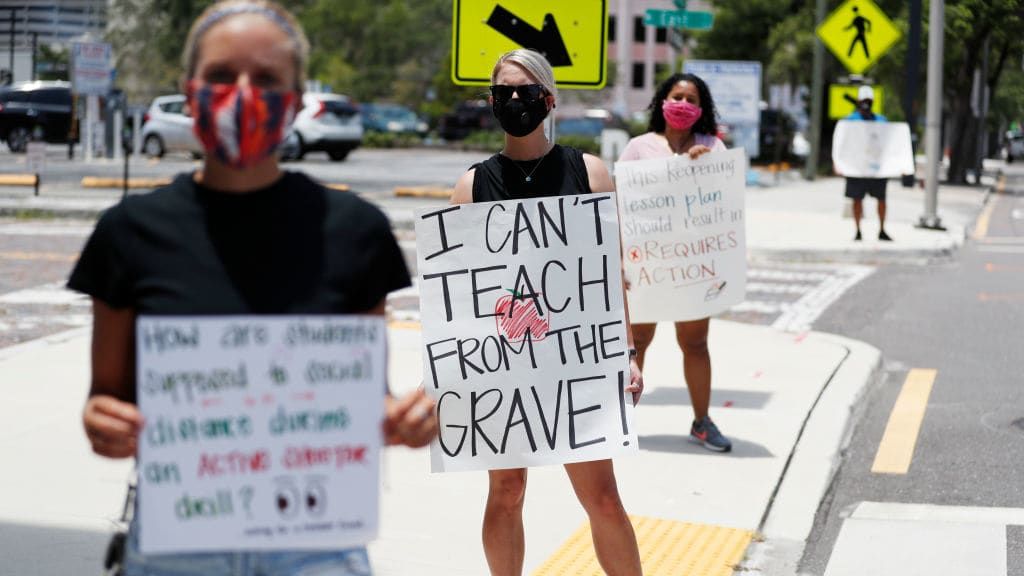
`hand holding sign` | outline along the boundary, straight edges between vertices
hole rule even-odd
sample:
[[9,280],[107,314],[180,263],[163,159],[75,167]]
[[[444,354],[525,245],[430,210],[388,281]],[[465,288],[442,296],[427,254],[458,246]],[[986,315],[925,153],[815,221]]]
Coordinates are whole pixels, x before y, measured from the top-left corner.
[[399,399],[389,397],[385,399],[385,416],[384,429],[386,445],[403,445],[413,448],[425,446],[437,435],[438,425],[435,413],[436,403],[421,388],[407,394]]

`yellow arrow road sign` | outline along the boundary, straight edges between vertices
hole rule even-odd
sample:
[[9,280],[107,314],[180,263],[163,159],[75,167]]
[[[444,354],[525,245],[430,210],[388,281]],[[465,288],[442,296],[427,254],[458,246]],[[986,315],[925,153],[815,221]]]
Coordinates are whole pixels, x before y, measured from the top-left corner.
[[558,2],[542,2],[535,0],[454,0],[452,78],[459,85],[489,85],[491,72],[497,59],[505,52],[519,48],[530,48],[544,53],[553,67],[556,83],[559,87],[595,89],[603,88],[606,82],[607,24],[607,0],[562,0]]
[[[829,89],[828,115],[832,119],[842,119],[854,112],[856,108],[856,102],[859,86],[855,85],[830,84]],[[883,115],[885,91],[883,86],[873,86],[874,98],[872,102],[872,112]]]
[[872,0],[847,0],[821,23],[817,30],[817,35],[839,60],[851,73],[859,74],[874,64],[900,38],[900,32]]

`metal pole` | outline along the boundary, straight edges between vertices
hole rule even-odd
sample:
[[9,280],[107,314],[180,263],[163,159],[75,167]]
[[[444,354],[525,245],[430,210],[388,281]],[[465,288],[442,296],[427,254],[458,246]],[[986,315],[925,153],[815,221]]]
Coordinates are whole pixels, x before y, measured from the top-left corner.
[[989,68],[989,52],[991,35],[985,39],[979,81],[979,115],[977,131],[977,150],[975,175],[975,184],[981,184],[984,160],[987,152],[987,118],[989,106],[989,88],[988,84]]
[[941,140],[942,106],[943,43],[944,39],[944,0],[930,0],[927,84],[926,128],[926,147],[927,167],[925,205],[924,213],[920,218],[919,227],[943,230],[937,211],[938,179],[942,156]]
[[[810,152],[805,169],[805,179],[814,180],[817,174],[818,165],[821,148],[821,137],[823,110],[824,64],[824,46],[821,40],[815,34],[814,43],[811,98]],[[815,22],[817,27],[825,18],[827,11],[826,0],[816,0]]]
[[[918,94],[918,82],[920,75],[920,38],[922,26],[922,0],[911,0],[909,12],[909,23],[908,44],[906,60],[906,80],[903,101],[903,111],[909,125],[912,139],[912,151],[916,155],[920,147],[916,138],[917,130],[917,115],[914,109],[914,104]],[[904,187],[914,187],[916,179],[916,174],[904,175],[903,182]]]
[[629,29],[628,24],[632,21],[628,0],[618,0],[616,31],[616,76],[614,90],[616,112],[626,118],[630,112],[627,100],[627,84],[632,68],[630,63],[629,52],[632,36],[628,34]]
[[15,11],[13,8],[9,10],[10,14],[9,43],[9,66],[12,82],[14,77],[14,69],[15,61],[14,54],[15,44],[14,40],[15,30]]
[[32,41],[31,64],[31,80],[34,81],[37,79],[37,73],[36,69],[37,63],[37,56],[38,32],[31,32]]

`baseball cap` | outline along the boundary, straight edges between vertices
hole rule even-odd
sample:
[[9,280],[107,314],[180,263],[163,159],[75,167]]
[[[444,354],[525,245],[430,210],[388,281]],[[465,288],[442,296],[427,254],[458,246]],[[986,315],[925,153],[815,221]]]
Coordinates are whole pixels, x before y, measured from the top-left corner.
[[874,92],[871,86],[865,85],[859,86],[857,101],[868,100],[874,100]]

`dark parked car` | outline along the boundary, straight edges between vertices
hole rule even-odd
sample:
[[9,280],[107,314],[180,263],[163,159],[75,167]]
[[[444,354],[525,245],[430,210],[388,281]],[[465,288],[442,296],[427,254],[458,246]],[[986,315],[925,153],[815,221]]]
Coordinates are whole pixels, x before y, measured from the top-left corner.
[[71,126],[72,110],[72,97],[70,84],[65,82],[39,81],[19,83],[0,90],[0,139],[4,140],[12,152],[24,152],[30,140],[39,140],[54,143],[67,142]]
[[360,107],[364,131],[399,134],[416,134],[422,136],[426,134],[429,129],[428,125],[409,108],[397,104],[378,103],[374,104],[364,104]]
[[441,117],[438,128],[439,134],[444,140],[461,140],[473,132],[477,131],[496,130],[497,126],[491,107],[486,100],[473,100],[459,103],[452,112]]
[[790,115],[782,110],[772,109],[765,109],[760,112],[759,153],[758,159],[771,162],[789,160],[793,153],[793,141],[796,130],[796,123]]

